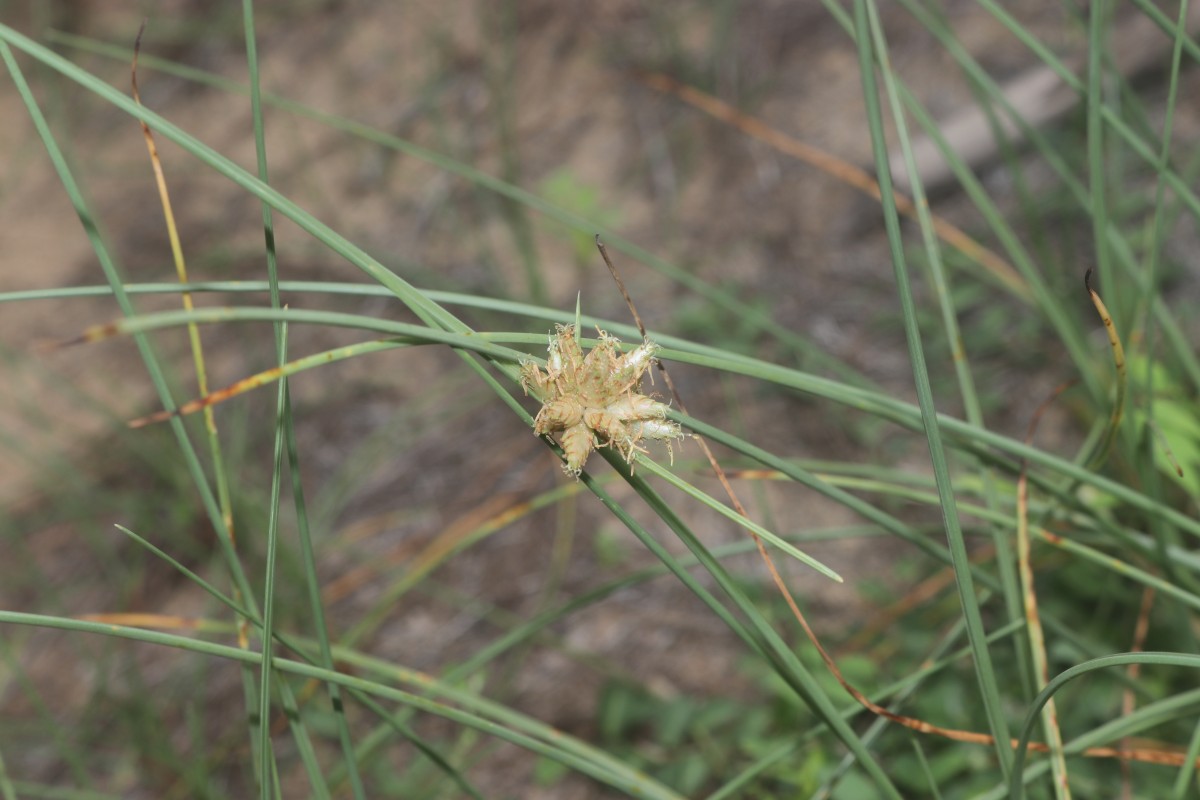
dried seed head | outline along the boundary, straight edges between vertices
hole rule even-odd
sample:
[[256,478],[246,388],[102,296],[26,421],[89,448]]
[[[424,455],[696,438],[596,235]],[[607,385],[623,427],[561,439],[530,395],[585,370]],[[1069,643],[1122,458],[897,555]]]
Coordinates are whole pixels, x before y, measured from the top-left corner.
[[565,456],[564,470],[567,474],[578,478],[589,454],[595,446],[595,442],[592,431],[585,424],[579,424],[565,430],[561,437],[561,443]]
[[532,361],[525,361],[520,364],[520,384],[526,395],[532,394],[538,399],[544,399],[546,391],[548,379],[539,366]]
[[590,452],[598,446],[612,446],[630,463],[638,452],[645,452],[638,442],[649,439],[669,442],[684,436],[678,424],[666,420],[667,406],[639,392],[638,383],[652,363],[659,348],[648,340],[628,354],[620,354],[618,339],[597,328],[600,342],[585,355],[575,337],[575,325],[559,325],[549,341],[547,366],[544,371],[531,361],[521,364],[520,378],[523,389],[544,403],[534,421],[534,432],[539,435],[559,434],[567,473],[578,477]]
[[628,427],[631,434],[635,440],[647,439],[664,440],[681,439],[685,437],[681,427],[678,423],[663,419],[646,419],[630,422]]
[[576,399],[568,397],[546,403],[536,417],[534,431],[538,436],[549,432],[563,430],[577,425],[584,418],[584,409]]
[[607,406],[607,410],[626,420],[660,420],[665,418],[668,406],[645,395],[629,393]]
[[608,410],[588,409],[583,414],[582,418],[585,425],[592,430],[604,440],[604,444],[615,446],[619,448],[624,447],[631,438],[629,432],[619,416]]
[[576,368],[583,358],[582,352],[575,338],[575,325],[556,325],[556,334],[550,336],[548,368],[553,377],[564,370]]
[[614,379],[621,382],[627,382],[631,385],[636,384],[653,363],[656,354],[660,348],[655,344],[647,340],[643,344],[634,350],[627,353],[618,360],[617,368],[614,373]]

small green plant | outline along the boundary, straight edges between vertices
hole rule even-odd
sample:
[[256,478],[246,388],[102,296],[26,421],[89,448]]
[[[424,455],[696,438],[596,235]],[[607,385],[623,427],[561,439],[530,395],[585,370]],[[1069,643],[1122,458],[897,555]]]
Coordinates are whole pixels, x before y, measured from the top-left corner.
[[[539,194],[552,204],[580,218],[591,220],[596,226],[595,230],[616,229],[623,223],[619,210],[607,206],[603,203],[598,189],[580,180],[576,174],[566,167],[555,170],[539,183]],[[594,234],[573,226],[557,224],[550,229],[570,241],[577,266],[583,267],[593,262],[595,253]]]

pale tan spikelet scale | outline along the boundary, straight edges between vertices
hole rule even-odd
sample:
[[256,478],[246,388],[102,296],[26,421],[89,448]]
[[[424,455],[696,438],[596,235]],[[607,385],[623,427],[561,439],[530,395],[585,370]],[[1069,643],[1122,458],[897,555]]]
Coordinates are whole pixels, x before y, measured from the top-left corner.
[[599,329],[599,343],[585,354],[575,337],[575,326],[559,325],[549,341],[547,366],[544,370],[532,362],[521,364],[521,386],[544,404],[535,418],[534,432],[539,435],[557,434],[564,452],[565,470],[577,478],[592,450],[601,445],[614,447],[630,463],[639,452],[645,452],[638,442],[648,439],[670,442],[684,436],[680,425],[666,420],[668,406],[640,393],[641,378],[653,363],[658,347],[649,341],[621,356],[618,340]]

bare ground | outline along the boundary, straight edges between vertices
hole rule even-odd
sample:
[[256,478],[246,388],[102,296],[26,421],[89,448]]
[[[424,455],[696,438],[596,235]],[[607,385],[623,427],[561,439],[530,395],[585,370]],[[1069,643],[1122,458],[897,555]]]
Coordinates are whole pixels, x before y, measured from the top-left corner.
[[[766,2],[722,18],[718,3],[303,2],[258,11],[263,89],[409,139],[536,191],[565,173],[622,235],[685,269],[768,306],[775,318],[903,397],[912,395],[877,207],[836,181],[644,86],[636,71],[663,71],[721,97],[793,136],[858,164],[870,160],[855,55],[847,37],[816,3]],[[193,494],[179,479],[166,432],[125,433],[118,422],[154,408],[150,387],[132,344],[122,341],[36,356],[30,348],[116,316],[111,299],[5,304],[0,331],[8,366],[0,416],[7,452],[0,465],[8,569],[24,575],[0,577],[4,608],[72,614],[135,610],[195,616],[213,612],[198,591],[109,532],[134,513],[147,537],[184,527],[190,565],[210,564],[214,546]],[[313,502],[335,634],[361,617],[421,549],[561,482],[553,456],[469,377],[451,352],[422,348],[351,361],[297,377],[293,383],[306,487]],[[603,265],[554,225],[426,164],[272,108],[266,120],[273,184],[417,285],[528,300],[527,262],[535,264],[550,305],[569,310],[578,291],[588,312],[625,317]],[[622,591],[554,628],[555,639],[494,666],[488,695],[571,733],[593,737],[599,692],[606,681],[625,675],[663,696],[751,693],[737,667],[741,645],[682,586],[662,579]],[[405,596],[363,645],[371,654],[436,674],[492,640],[507,623],[607,580],[597,540],[619,542],[624,570],[652,561],[589,496],[521,518],[438,570],[431,588]],[[160,210],[138,125],[23,59],[42,101],[65,140],[124,274],[133,281],[174,279]],[[13,91],[0,90],[0,145],[8,155],[0,204],[0,291],[101,283],[101,272]],[[922,443],[892,434],[869,440],[837,409],[680,367],[674,371],[695,414],[722,421],[735,408],[748,437],[796,457],[904,458],[923,471]],[[264,277],[257,202],[159,139],[193,280]],[[19,663],[58,720],[92,724],[137,689],[96,664],[114,645],[22,631]],[[246,81],[239,20],[215,3],[180,0],[155,6],[143,51]],[[147,68],[140,77],[146,104],[252,170],[254,157],[249,105],[242,96],[200,87]],[[177,653],[129,647],[152,691],[171,697],[196,684],[211,707],[208,730],[227,751],[231,787],[250,781],[236,670],[223,665],[185,666]],[[872,612],[856,583],[896,584],[891,570],[905,548],[868,539],[814,548],[814,555],[853,578],[836,589],[798,568],[791,573],[820,630],[836,636]],[[269,472],[271,392],[264,390],[219,414],[244,490],[243,542],[261,535]],[[921,28],[894,8],[887,18],[896,64],[937,116],[949,114],[971,97],[957,73]],[[988,422],[1016,433],[1067,361],[1049,352],[1024,369],[997,352],[989,391],[1012,398]],[[501,746],[470,771],[496,797],[603,797],[607,790],[582,779],[531,791],[531,760]],[[1030,57],[971,3],[953,3],[946,13],[965,43],[997,75],[1016,74]],[[622,268],[651,326],[669,329],[686,311],[704,320],[718,313],[642,266],[622,258]],[[205,332],[212,384],[223,385],[271,363],[270,335],[211,328]],[[756,510],[782,523],[813,528],[854,523],[851,514],[793,486],[768,484]],[[285,222],[279,222],[280,270],[286,279],[358,280],[361,276]],[[57,22],[102,40],[129,45],[139,17],[92,2]],[[11,774],[51,781],[64,773],[54,747],[36,742],[3,747]],[[1078,47],[1078,36],[1047,3],[1021,2],[1013,10],[1064,52]],[[146,764],[110,775],[110,789],[130,796],[157,796],[175,783],[168,770]],[[405,318],[395,302],[296,296],[290,302]],[[681,504],[683,516],[711,544],[736,541],[742,534],[710,515]],[[10,672],[0,684],[0,708],[10,720],[38,715]],[[118,87],[129,81],[126,63],[63,50]],[[325,330],[293,330],[292,353],[308,353],[348,339]],[[164,338],[184,395],[194,391],[184,340]],[[977,221],[960,197],[949,195],[936,210],[968,228]],[[175,738],[186,739],[179,710],[163,707],[161,725]],[[63,489],[108,501],[97,508],[64,498]],[[750,580],[766,577],[756,560],[734,562]],[[290,797],[304,794],[299,768],[287,773]],[[749,334],[744,345],[769,358],[779,355]],[[106,567],[132,563],[135,571],[114,582]],[[131,756],[114,736],[106,744],[113,759]],[[140,308],[172,307],[173,299],[139,300]]]

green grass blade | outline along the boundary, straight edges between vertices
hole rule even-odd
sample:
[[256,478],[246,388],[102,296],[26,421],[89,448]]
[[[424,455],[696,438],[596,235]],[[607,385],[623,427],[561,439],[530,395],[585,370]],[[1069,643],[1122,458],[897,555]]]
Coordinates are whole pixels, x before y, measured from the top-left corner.
[[138,105],[91,74],[7,26],[0,25],[0,39],[23,51],[99,96],[115,107],[146,123],[159,134],[175,143],[205,164],[263,201],[372,278],[389,289],[427,323],[444,325],[463,332],[466,327],[360,248],[344,238],[268,185],[160,116]]
[[[321,667],[288,659],[276,658],[275,668],[288,675],[335,683],[347,689],[354,689],[375,697],[409,705],[423,711],[481,731],[561,762],[604,783],[636,796],[661,800],[679,800],[679,795],[618,760],[568,735],[518,713],[455,689],[426,676],[399,668],[395,664],[337,650],[336,656],[397,680],[410,682],[424,691],[431,692],[472,709],[467,711],[377,681],[327,670]],[[20,612],[0,611],[0,624],[11,624],[102,635],[174,648],[179,651],[219,658],[254,668],[263,664],[260,653],[173,634],[81,620]]]
[[[0,56],[8,67],[68,196],[95,251],[112,293],[125,317],[137,316],[114,263],[98,231],[87,203],[80,190],[8,46],[0,35]],[[182,425],[174,422],[172,428],[214,528],[220,533],[217,539],[226,546],[226,554],[235,580],[240,590],[249,594],[249,587],[235,557],[228,550],[228,535],[222,516],[195,451]],[[147,339],[139,334],[133,334],[134,339],[153,384],[164,406],[170,408],[174,406],[162,369]],[[0,25],[0,34],[4,32],[4,26]]]
[[[279,381],[275,417],[271,484],[266,543],[266,558],[262,607],[263,628],[262,645],[263,658],[260,672],[259,701],[261,775],[271,775],[273,758],[270,718],[273,672],[272,663],[278,544],[278,524],[284,449],[283,421],[286,409],[286,391],[287,379]],[[281,358],[286,360],[286,321],[281,326]],[[271,793],[268,781],[263,780],[260,786],[262,800],[269,800]],[[320,780],[313,788],[318,796],[328,797],[328,791]]]
[[1196,762],[1200,755],[1200,726],[1195,726],[1191,740],[1185,752],[1185,759],[1184,764],[1180,769],[1172,788],[1174,800],[1183,800],[1192,786],[1196,775]]
[[[132,333],[185,324],[190,319],[206,323],[287,319],[292,323],[321,324],[355,328],[410,339],[414,343],[448,344],[460,350],[476,352],[514,370],[517,362],[531,357],[524,352],[500,346],[496,341],[539,345],[545,340],[542,334],[480,333],[460,334],[353,314],[295,309],[243,308],[210,308],[187,313],[177,311],[146,314],[114,323],[121,333]],[[875,415],[914,430],[922,430],[921,409],[892,396],[841,383],[767,362],[696,344],[674,337],[656,335],[654,339],[665,346],[659,356],[666,359],[744,375],[817,396]],[[1094,488],[1143,512],[1157,514],[1191,535],[1200,537],[1200,522],[1174,508],[1165,506],[1135,489],[1038,448],[940,413],[936,418],[939,428],[949,436],[949,443],[975,451],[990,448]],[[433,292],[429,294],[450,302],[493,305],[491,301]],[[610,329],[619,333],[634,329],[614,323]],[[510,396],[508,400],[514,408],[520,408],[519,402]]]
[[[124,291],[121,278],[99,233],[92,214],[56,141],[7,43],[5,34],[12,31],[0,24],[0,56],[6,65],[63,186],[82,224],[122,313],[127,317],[136,315],[132,304]],[[252,605],[253,599],[246,577],[233,547],[225,515],[219,506],[195,450],[181,422],[176,419],[170,423],[189,473],[200,495],[237,591]],[[142,336],[135,336],[135,342],[164,409],[174,409],[174,404],[164,374],[147,339]],[[255,708],[253,677],[247,667],[242,668],[243,689],[248,708]],[[136,108],[141,108],[127,99],[126,103]],[[119,96],[113,89],[110,93]]]
[[[392,714],[360,691],[350,688],[348,694],[383,720],[388,727],[394,729],[453,779],[468,796],[482,798],[478,791],[433,748],[428,745]],[[221,592],[208,582],[152,543],[125,527],[119,525],[115,526],[141,546],[168,564],[219,602],[237,614],[248,615],[248,611],[235,600]],[[330,646],[327,634],[319,637],[315,648],[292,637],[275,630],[272,637],[281,644],[305,658],[311,664],[333,671],[333,667],[327,667],[308,654],[315,649],[323,662],[326,658],[323,648]],[[296,712],[296,705],[289,691],[285,696],[286,708],[289,714]],[[342,687],[335,683],[331,685],[331,693],[336,692],[336,696],[341,697]],[[298,737],[298,746],[308,745],[307,737]],[[263,626],[261,620],[255,618],[252,623],[261,631]],[[333,658],[330,652],[327,659],[332,663]]]
[[840,583],[844,581],[837,572],[803,552],[773,532],[768,530],[754,521],[742,516],[735,511],[676,475],[651,459],[639,456],[637,460],[638,465],[657,476],[707,507],[711,508],[772,545],[787,555],[811,567],[827,577]]
[[0,797],[3,800],[17,800],[16,790],[9,776],[2,752],[0,752]]
[[[1020,800],[1024,795],[1024,785],[1023,781],[1024,763],[1033,731],[1037,724],[1042,707],[1064,686],[1072,680],[1095,671],[1137,664],[1148,666],[1174,666],[1200,670],[1200,656],[1176,653],[1142,652],[1117,654],[1091,660],[1068,669],[1053,678],[1034,700],[1027,712],[1018,738],[1012,772],[1009,779],[1008,794],[1011,800]],[[1073,748],[1066,748],[1070,753]]]
[[[932,284],[942,320],[943,334],[948,343],[967,423],[982,429],[985,425],[978,394],[944,266],[939,243],[934,230],[929,204],[912,149],[907,123],[896,99],[899,93],[897,76],[889,69],[882,69],[881,77],[892,100],[890,104],[896,132],[912,192]],[[991,530],[1002,594],[1009,621],[1021,618],[1021,595],[1009,539],[996,527]],[[1033,682],[1026,665],[1029,663],[1024,639],[1014,638],[1021,682],[1032,695]],[[981,465],[988,509],[995,510],[999,505],[995,477],[987,465]],[[925,23],[926,27],[942,27],[940,20],[935,21],[931,13]],[[882,31],[876,31],[877,51],[883,53]],[[946,150],[941,155],[948,160],[955,159],[956,155]]]
[[[667,524],[718,583],[722,590],[744,614],[748,622],[747,629],[757,649],[769,659],[777,673],[854,754],[879,789],[888,797],[901,797],[889,776],[852,728],[847,725],[812,674],[799,660],[790,646],[786,644],[729,574],[672,509],[645,481],[629,472],[628,467],[618,455],[606,450],[602,454],[662,520]],[[585,483],[592,482],[585,472]]]
[[[591,236],[598,235],[616,250],[644,264],[736,316],[747,325],[770,335],[800,355],[804,362],[816,366],[855,384],[864,385],[870,382],[856,370],[829,355],[812,342],[725,291],[685,269],[671,263],[601,225],[506,181],[417,144],[358,122],[317,110],[289,99],[266,93],[262,98],[270,105],[316,121],[364,140],[384,146],[421,160],[539,213],[575,231]],[[246,87],[213,74],[167,61],[146,57],[142,63],[181,77],[232,92],[246,93]],[[130,56],[127,49],[97,42],[67,33],[50,32],[49,40],[125,61]]]
[[[941,508],[981,693],[991,732],[996,742],[995,749],[1002,771],[1007,775],[1013,761],[1008,744],[1010,737],[975,589],[968,555],[955,504],[955,497],[938,426],[916,313],[908,278],[898,215],[893,199],[890,169],[874,73],[876,57],[883,72],[889,69],[886,52],[872,47],[872,29],[878,30],[877,10],[869,0],[855,0],[855,31],[869,127],[883,201],[883,210],[918,399],[941,503]],[[900,102],[894,93],[889,99],[892,104]]]
[[[323,605],[320,600],[320,589],[299,472],[300,466],[287,381],[285,376],[281,382],[281,433],[286,443],[289,471],[291,475],[293,504],[296,512],[302,557],[314,628],[321,650],[321,665],[332,670],[333,665]],[[258,178],[266,185],[269,181],[261,87],[252,0],[243,0],[243,18]],[[330,683],[328,690],[353,796],[358,800],[365,799],[365,792],[354,755],[352,742],[339,687]],[[272,308],[281,308],[274,224],[271,207],[265,200],[262,204],[265,255]],[[275,323],[275,335],[279,367],[286,365],[286,321]],[[328,793],[323,775],[309,767],[310,779],[315,791]],[[264,625],[265,642],[271,639],[270,630]],[[269,672],[264,669],[264,681]],[[272,504],[273,515],[277,507]]]

